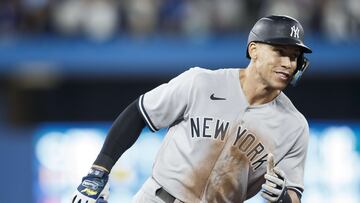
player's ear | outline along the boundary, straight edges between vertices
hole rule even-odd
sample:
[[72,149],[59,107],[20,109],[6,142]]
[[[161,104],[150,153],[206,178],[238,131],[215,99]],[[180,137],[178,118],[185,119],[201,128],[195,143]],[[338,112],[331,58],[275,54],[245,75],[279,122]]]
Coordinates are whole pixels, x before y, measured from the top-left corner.
[[257,56],[257,47],[258,49],[257,44],[258,43],[252,42],[251,41],[248,47],[248,52],[251,59],[256,60]]

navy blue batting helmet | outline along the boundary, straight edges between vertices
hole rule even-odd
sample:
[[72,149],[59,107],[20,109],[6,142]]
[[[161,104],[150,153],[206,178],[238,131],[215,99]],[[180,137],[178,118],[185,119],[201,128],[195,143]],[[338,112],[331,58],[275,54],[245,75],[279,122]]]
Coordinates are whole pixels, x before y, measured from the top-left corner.
[[[303,28],[299,22],[295,19],[291,17],[283,15],[274,15],[270,16],[264,17],[257,21],[250,32],[248,38],[247,47],[252,42],[260,42],[277,45],[291,45],[300,47],[304,53],[312,53],[312,51],[309,47],[304,44],[304,32]],[[246,56],[249,57],[248,51]]]

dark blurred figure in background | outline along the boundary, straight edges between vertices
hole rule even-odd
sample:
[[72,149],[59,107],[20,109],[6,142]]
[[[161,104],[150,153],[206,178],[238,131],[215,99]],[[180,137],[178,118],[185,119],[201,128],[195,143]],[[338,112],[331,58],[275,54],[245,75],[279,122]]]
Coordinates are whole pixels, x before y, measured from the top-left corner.
[[50,32],[51,22],[49,21],[50,9],[52,5],[50,0],[4,0],[0,2],[0,32],[3,34],[19,33],[30,34],[38,33],[38,34]]
[[2,35],[7,34],[14,33],[12,32],[18,31],[19,20],[20,16],[19,11],[19,2],[16,0],[13,1],[9,0],[3,0],[5,1],[0,1],[0,32]]

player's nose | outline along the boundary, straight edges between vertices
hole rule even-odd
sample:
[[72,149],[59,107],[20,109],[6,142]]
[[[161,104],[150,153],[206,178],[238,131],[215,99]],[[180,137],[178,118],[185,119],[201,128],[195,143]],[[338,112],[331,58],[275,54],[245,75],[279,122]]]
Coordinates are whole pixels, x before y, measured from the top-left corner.
[[292,63],[292,58],[291,60],[290,56],[282,56],[281,59],[281,65],[282,67],[287,69],[291,69]]

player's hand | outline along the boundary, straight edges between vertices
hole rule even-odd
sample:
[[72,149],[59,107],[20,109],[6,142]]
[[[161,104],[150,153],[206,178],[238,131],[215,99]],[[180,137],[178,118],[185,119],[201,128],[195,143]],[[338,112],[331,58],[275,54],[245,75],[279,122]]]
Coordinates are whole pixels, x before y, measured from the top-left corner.
[[270,202],[287,202],[291,199],[287,192],[286,183],[287,182],[285,173],[280,169],[278,167],[274,167],[274,162],[273,155],[269,153],[267,163],[268,163],[267,168],[267,172],[264,177],[265,177],[266,182],[262,185],[263,192],[262,190],[261,195],[262,197]]
[[98,168],[92,167],[89,172],[87,176],[83,177],[82,182],[78,187],[76,192],[74,196],[73,195],[72,203],[106,203],[109,195],[109,190],[108,177],[109,173],[105,170]]

